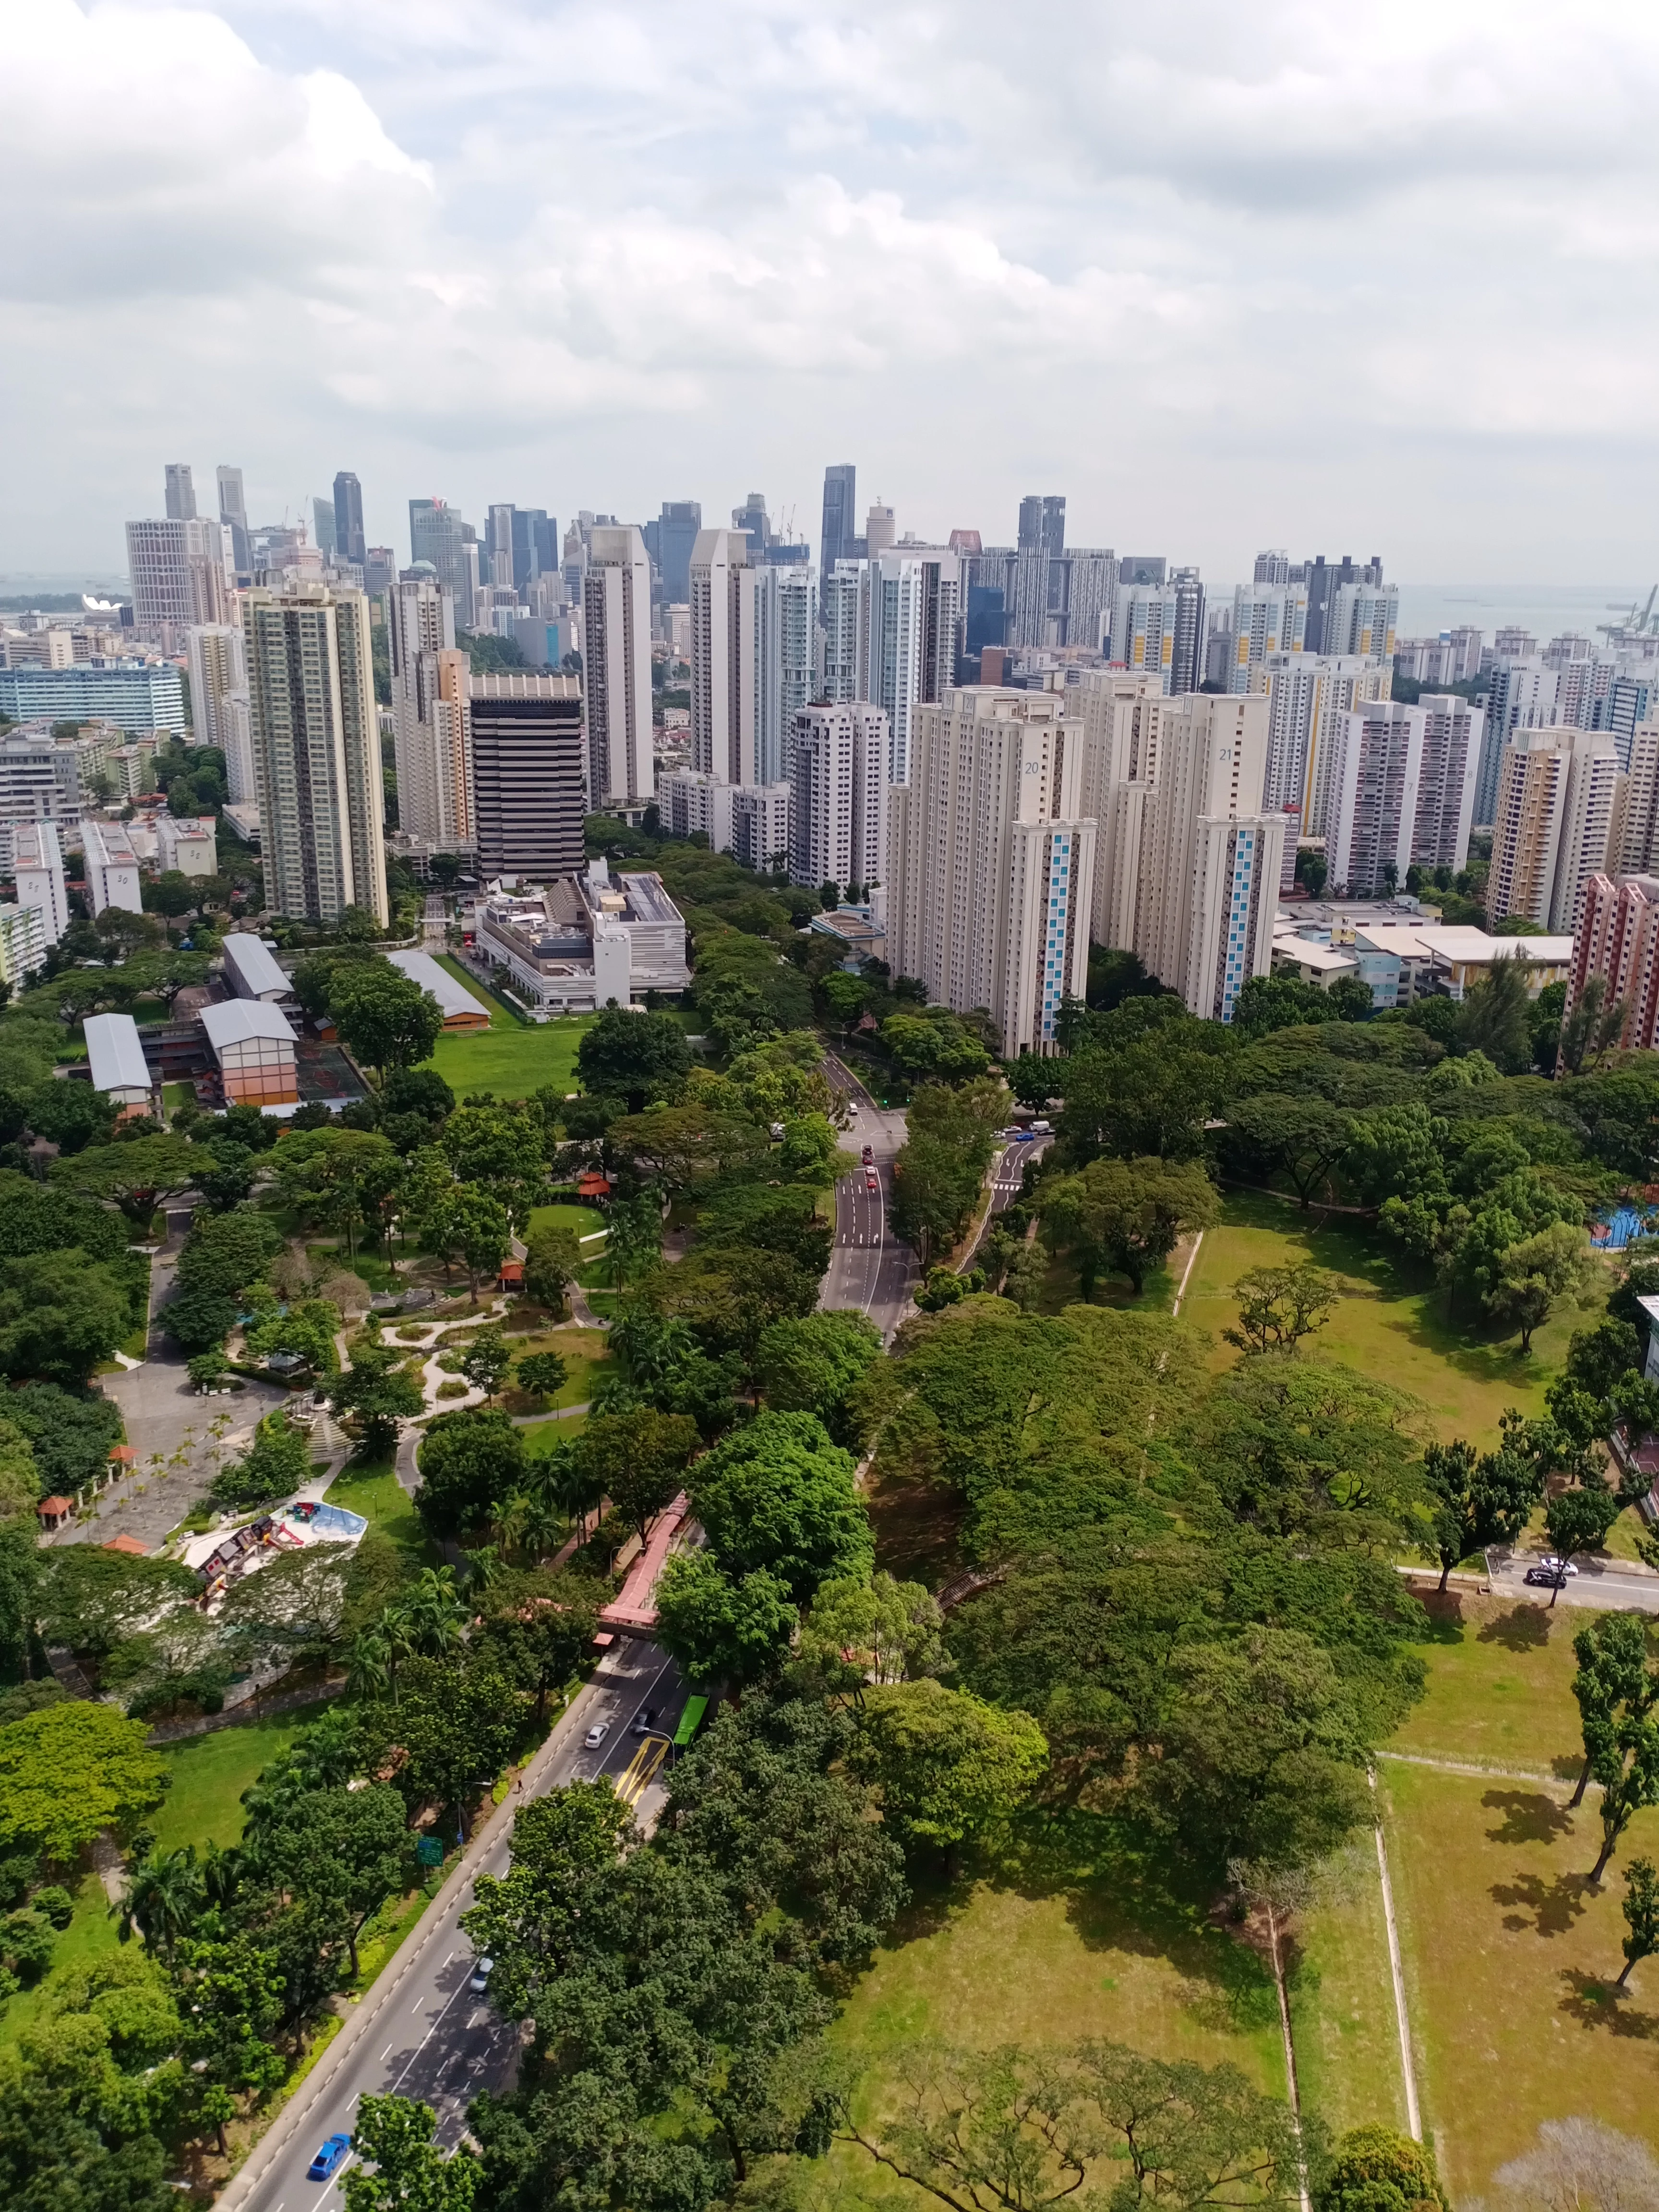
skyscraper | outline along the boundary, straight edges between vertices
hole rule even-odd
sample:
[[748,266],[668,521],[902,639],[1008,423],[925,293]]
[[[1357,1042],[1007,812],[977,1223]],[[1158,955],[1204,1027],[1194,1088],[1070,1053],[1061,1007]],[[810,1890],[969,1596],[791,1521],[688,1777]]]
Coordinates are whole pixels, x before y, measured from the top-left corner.
[[361,486],[356,474],[349,471],[339,471],[333,481],[334,524],[337,558],[344,562],[365,567],[368,551],[364,526]]
[[514,875],[543,884],[580,873],[583,865],[584,778],[581,684],[576,678],[537,672],[507,672],[469,678],[469,706],[478,875],[483,879]]
[[532,586],[541,576],[556,574],[558,565],[556,521],[544,509],[516,507],[513,511],[512,534],[513,568],[510,580],[521,596],[528,599]]
[[165,465],[165,509],[167,518],[177,520],[192,520],[198,519],[191,465],[176,463]]
[[[1270,654],[1302,654],[1304,647],[1307,606],[1306,586],[1259,583],[1252,586],[1238,586],[1234,595],[1231,630],[1233,643],[1226,687],[1229,691],[1243,694],[1256,687],[1258,676]],[[1258,568],[1266,556],[1258,556]]]
[[392,686],[394,740],[400,830],[427,852],[470,850],[474,840],[466,685],[462,678],[465,656],[456,651],[453,600],[426,572],[412,570],[400,578],[388,596],[388,642]]
[[1542,928],[1548,923],[1559,861],[1570,757],[1551,730],[1520,731],[1503,753],[1493,827],[1493,842],[1486,903],[1492,924],[1518,916]]
[[1419,785],[1417,817],[1410,856],[1413,863],[1425,869],[1443,866],[1460,872],[1467,863],[1483,720],[1482,711],[1458,696],[1424,693],[1417,706],[1423,718],[1423,757]]
[[828,465],[825,471],[822,516],[820,574],[827,583],[839,561],[856,558],[856,465],[842,464]]
[[793,800],[791,811],[790,873],[794,884],[816,890],[823,884],[870,885],[884,880],[888,738],[886,718],[878,708],[859,702],[803,707],[793,714],[791,738]]
[[471,626],[474,575],[468,557],[464,521],[459,513],[438,498],[411,499],[409,503],[412,562],[430,562],[441,587],[449,592],[462,624]]
[[892,970],[921,979],[930,1000],[962,1013],[988,1007],[1000,1030],[1003,1054],[1053,1050],[1055,1021],[1065,994],[1082,995],[1085,981],[1097,824],[1080,815],[1080,726],[1065,714],[1062,695],[969,688],[954,690],[916,710],[910,783],[889,790],[888,944]]
[[1328,655],[1357,657],[1391,666],[1398,623],[1399,587],[1361,580],[1340,584],[1328,597],[1325,611],[1321,649]]
[[235,586],[232,531],[223,524],[202,519],[170,518],[129,522],[125,527],[129,567],[133,592],[134,626],[140,635],[172,650],[181,648],[191,624],[221,624],[228,619],[230,596]]
[[353,905],[372,914],[383,928],[389,919],[382,828],[383,798],[368,599],[361,592],[302,582],[278,591],[259,586],[242,595],[241,618],[249,686],[252,738],[268,905],[276,914],[331,923]]
[[1598,976],[1605,985],[1604,1006],[1623,1004],[1628,1009],[1618,1043],[1626,1049],[1649,1051],[1659,1044],[1659,878],[1644,872],[1615,882],[1610,872],[1593,874],[1586,886],[1583,915],[1576,936],[1565,1010],[1569,1017],[1582,999],[1589,977]]
[[337,553],[336,508],[331,500],[315,495],[313,500],[314,541],[325,563],[332,567]]
[[240,468],[221,464],[216,471],[219,521],[232,532],[234,568],[240,577],[251,574],[251,561],[243,473]]
[[890,724],[890,783],[908,782],[914,722],[921,706],[942,702],[952,681],[961,564],[958,557],[939,548],[897,546],[862,565],[868,608],[860,615],[860,640],[864,653],[857,695],[884,708]]
[[241,631],[237,625],[191,625],[187,634],[187,658],[195,742],[224,749],[228,761],[233,738],[229,704],[233,695],[246,693],[246,677]]
[[1498,657],[1490,672],[1474,819],[1480,826],[1493,823],[1504,753],[1518,732],[1555,726],[1558,720],[1559,671],[1546,666],[1541,659],[1534,655],[1519,658]]
[[689,563],[691,650],[691,768],[723,783],[754,782],[751,697],[749,753],[744,752],[744,666],[740,577],[746,562],[746,541],[741,533],[708,529],[697,533]]
[[1333,890],[1346,896],[1373,896],[1390,893],[1402,883],[1412,860],[1423,761],[1425,718],[1419,708],[1390,700],[1369,703],[1337,718],[1338,751],[1326,838],[1329,882]]
[[702,528],[700,501],[663,501],[658,526],[659,563],[665,599],[671,604],[690,604],[690,568],[693,550]]
[[589,793],[594,808],[646,805],[653,793],[650,570],[641,533],[635,526],[595,526],[591,534],[583,599],[585,696]]
[[1172,694],[1197,690],[1203,678],[1202,662],[1206,635],[1205,597],[1199,570],[1194,567],[1176,568],[1170,584],[1175,603],[1170,687]]
[[1558,859],[1548,917],[1550,930],[1563,935],[1576,933],[1583,920],[1589,878],[1606,870],[1616,794],[1621,778],[1613,739],[1604,732],[1577,732],[1562,736],[1569,757]]
[[1297,571],[1298,580],[1305,583],[1308,594],[1308,611],[1304,648],[1311,653],[1340,653],[1346,648],[1331,642],[1327,626],[1328,613],[1334,594],[1344,586],[1355,582],[1379,587],[1382,581],[1382,561],[1376,556],[1362,567],[1355,563],[1351,556],[1345,555],[1340,562],[1328,563],[1322,553]]

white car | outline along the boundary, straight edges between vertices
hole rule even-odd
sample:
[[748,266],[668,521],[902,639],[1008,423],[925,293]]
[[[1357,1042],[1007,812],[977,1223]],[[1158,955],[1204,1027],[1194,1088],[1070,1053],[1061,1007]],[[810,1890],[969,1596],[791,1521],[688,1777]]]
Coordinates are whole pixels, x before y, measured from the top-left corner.
[[469,1983],[470,1993],[482,1996],[487,1992],[489,1976],[493,1969],[493,1958],[483,1957],[477,1960]]
[[1540,1563],[1545,1569],[1576,1577],[1579,1572],[1578,1567],[1569,1560],[1558,1558],[1553,1555],[1545,1555]]
[[596,1749],[601,1746],[609,1734],[610,1725],[609,1722],[601,1722],[590,1728],[586,1733],[584,1740],[585,1748]]

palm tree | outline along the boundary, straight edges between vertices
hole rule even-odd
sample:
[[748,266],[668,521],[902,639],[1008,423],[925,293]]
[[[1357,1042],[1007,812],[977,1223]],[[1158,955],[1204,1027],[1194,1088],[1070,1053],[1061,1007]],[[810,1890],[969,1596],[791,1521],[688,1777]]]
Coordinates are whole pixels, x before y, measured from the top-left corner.
[[204,1900],[204,1879],[192,1844],[169,1852],[151,1851],[130,1869],[125,1895],[109,1908],[111,1917],[118,1917],[118,1939],[126,1943],[137,1929],[149,1948],[160,1948],[170,1960],[176,1942],[199,1914]]
[[456,1588],[453,1569],[447,1566],[441,1569],[425,1568],[399,1608],[411,1650],[428,1656],[441,1657],[453,1650],[461,1642],[467,1613]]
[[359,1772],[361,1761],[358,1723],[351,1714],[337,1707],[325,1713],[297,1741],[290,1755],[295,1767],[304,1775],[307,1787],[313,1789],[341,1788]]
[[352,1642],[348,1656],[348,1686],[354,1696],[373,1704],[391,1687],[395,1694],[395,1663],[389,1638],[376,1626],[361,1632]]
[[538,1562],[549,1552],[556,1549],[566,1528],[566,1514],[555,1498],[543,1491],[524,1497],[521,1530],[523,1542],[532,1560]]
[[246,1869],[244,1851],[238,1846],[222,1847],[210,1840],[204,1849],[201,1869],[204,1894],[208,1905],[221,1909],[228,1908],[236,1899]]
[[484,1593],[501,1571],[502,1564],[500,1555],[495,1548],[487,1546],[462,1552],[466,1565],[464,1573],[465,1587],[469,1598]]
[[530,1503],[526,1494],[520,1492],[513,1494],[504,1504],[496,1517],[496,1545],[499,1556],[504,1560],[507,1553],[517,1547],[522,1538]]
[[561,1455],[554,1472],[557,1502],[575,1523],[579,1543],[586,1540],[588,1514],[596,1513],[603,1499],[603,1484],[588,1472],[581,1455],[571,1451]]

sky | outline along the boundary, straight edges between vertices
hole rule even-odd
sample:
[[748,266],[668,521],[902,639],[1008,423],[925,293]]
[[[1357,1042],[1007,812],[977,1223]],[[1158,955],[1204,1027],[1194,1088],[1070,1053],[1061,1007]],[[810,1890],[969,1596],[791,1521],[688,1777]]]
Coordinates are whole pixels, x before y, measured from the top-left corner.
[[255,522],[295,514],[343,467],[362,478],[368,535],[407,554],[407,498],[436,493],[478,521],[492,500],[645,520],[665,498],[696,498],[714,523],[756,488],[817,547],[824,464],[855,461],[860,509],[878,495],[923,538],[963,526],[1007,543],[1022,492],[1064,493],[1070,541],[1196,562],[1218,584],[1248,574],[1257,548],[1381,556],[1393,578],[1652,582],[1659,453],[1651,367],[1659,335],[1659,11],[1631,0],[1401,0],[1368,10],[1312,0],[222,0],[215,6],[0,0],[8,138],[0,173],[0,574],[121,574],[125,519],[161,513],[163,464],[189,460],[201,492],[220,461],[242,465]]

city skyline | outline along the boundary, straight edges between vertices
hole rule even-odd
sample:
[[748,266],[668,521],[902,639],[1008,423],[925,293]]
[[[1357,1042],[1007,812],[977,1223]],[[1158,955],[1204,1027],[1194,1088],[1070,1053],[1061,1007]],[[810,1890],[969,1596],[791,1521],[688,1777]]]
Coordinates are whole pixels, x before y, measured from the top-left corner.
[[[1034,15],[1013,51],[976,0],[939,17],[851,1],[808,16],[771,0],[712,0],[667,16],[631,0],[599,12],[519,0],[325,16],[289,0],[185,9],[39,0],[15,25],[7,406],[32,434],[15,442],[0,549],[5,574],[113,568],[125,520],[154,510],[151,454],[191,453],[201,489],[227,454],[246,471],[250,515],[308,513],[344,461],[360,476],[372,540],[402,500],[434,488],[471,515],[504,495],[641,520],[673,496],[721,515],[756,483],[816,545],[823,466],[844,455],[920,535],[1007,528],[1031,487],[1064,486],[1073,543],[1152,544],[1231,585],[1255,544],[1384,552],[1395,576],[1641,576],[1659,459],[1646,417],[1646,238],[1619,210],[1639,204],[1655,156],[1641,126],[1659,70],[1659,26],[1629,4],[1559,12],[1479,1],[1352,22],[1267,5],[1244,21],[1210,1],[1162,19],[1108,0]],[[1514,342],[1516,283],[1551,301],[1551,323],[1597,330],[1595,347]]]

